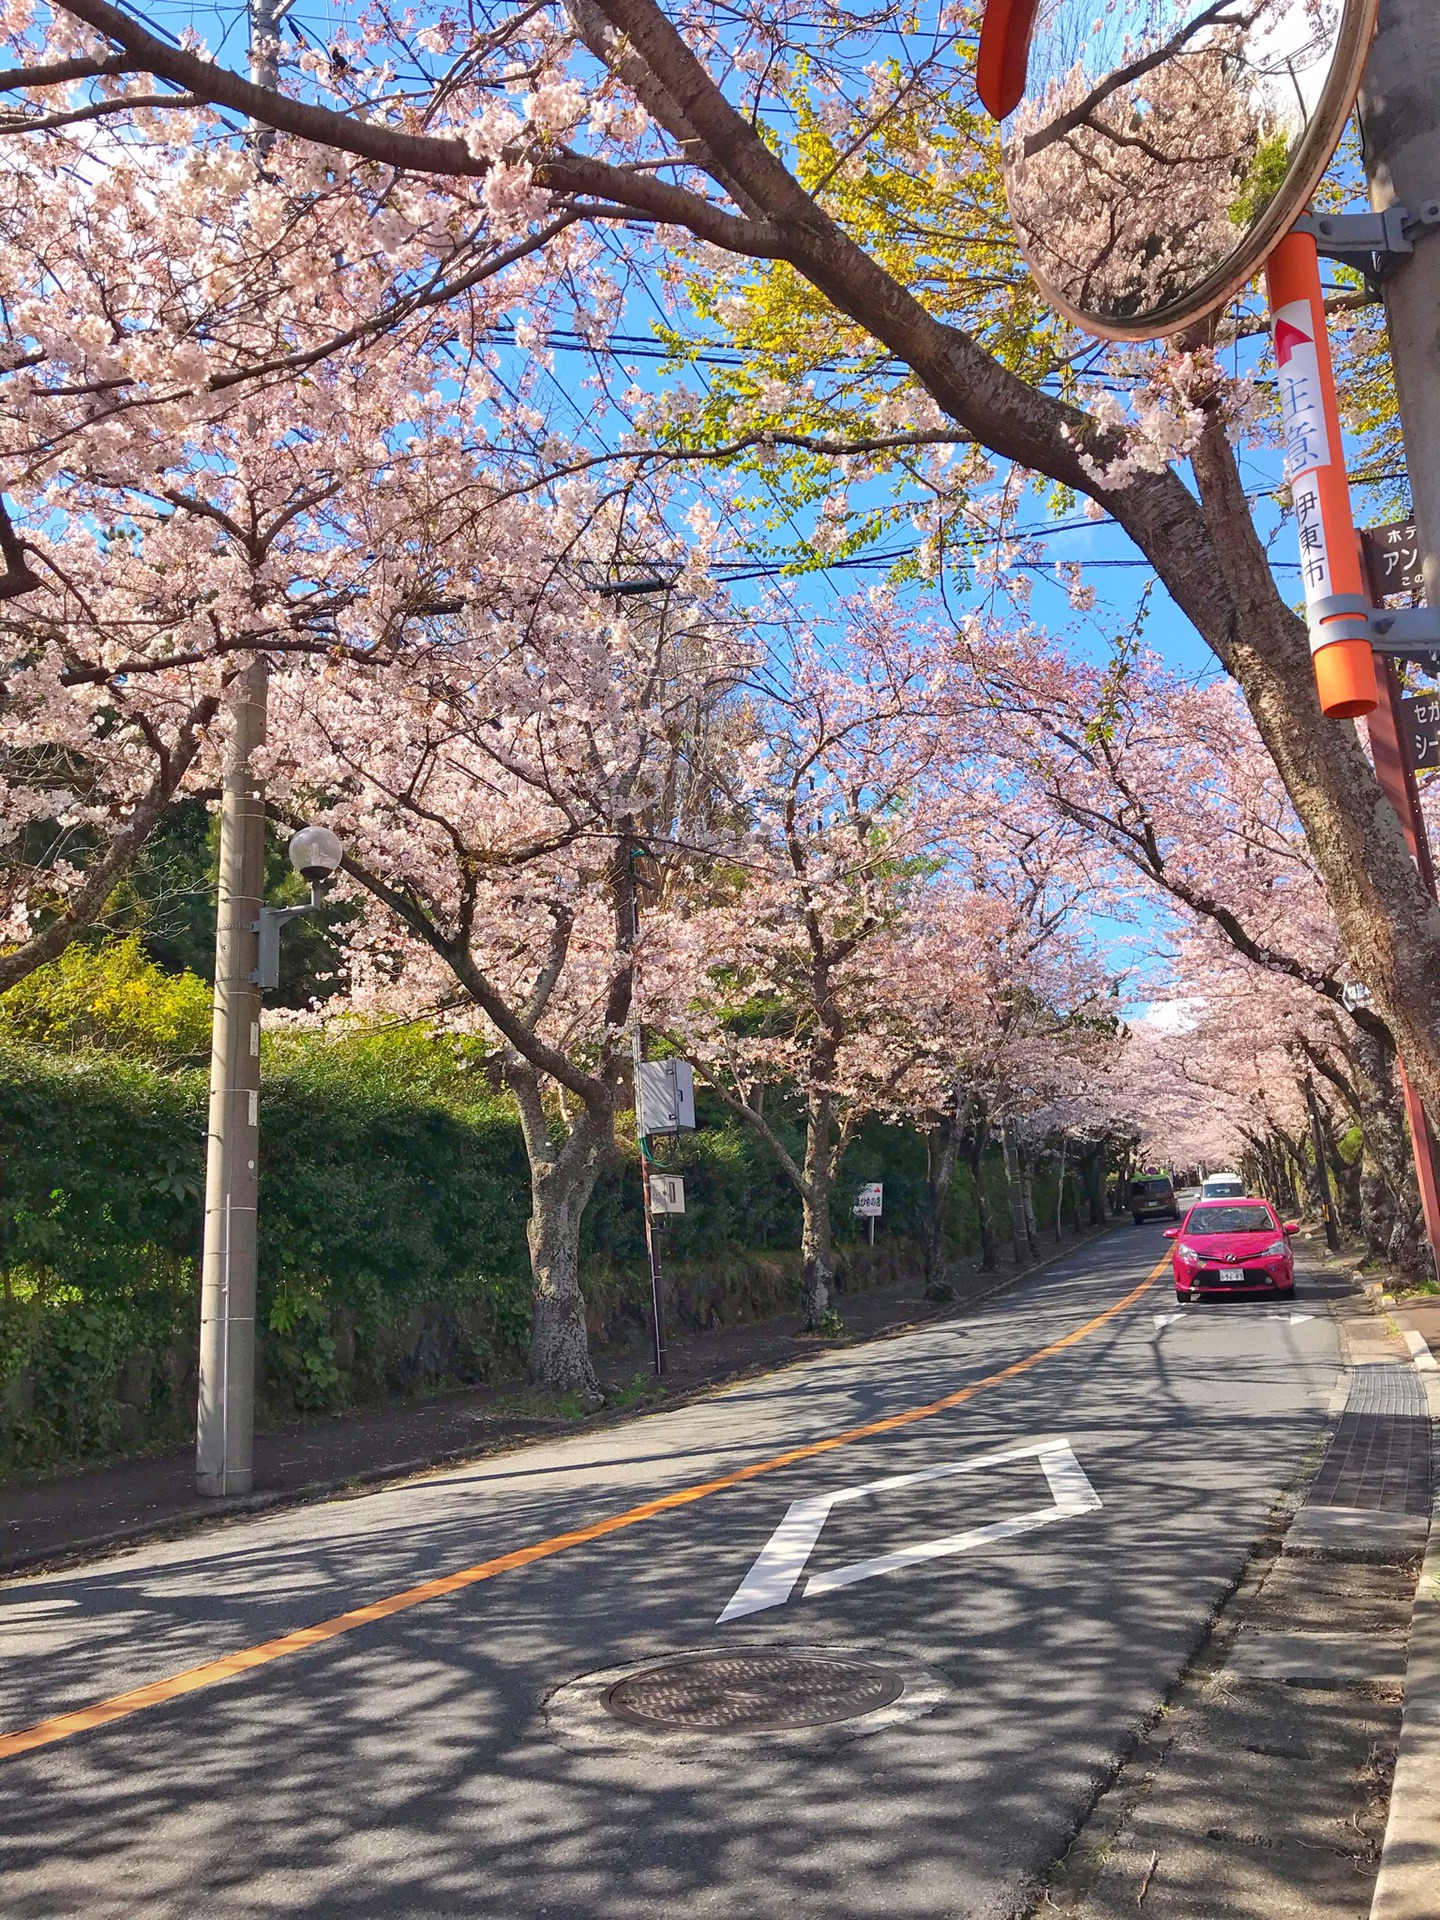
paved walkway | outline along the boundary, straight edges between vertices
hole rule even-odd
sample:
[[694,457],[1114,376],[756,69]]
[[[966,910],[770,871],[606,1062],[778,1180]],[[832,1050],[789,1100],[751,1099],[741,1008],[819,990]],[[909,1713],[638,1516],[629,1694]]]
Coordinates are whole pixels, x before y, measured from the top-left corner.
[[1352,1373],[1348,1401],[1329,1450],[1309,1494],[1306,1506],[1429,1515],[1431,1505],[1431,1445],[1428,1407],[1419,1378],[1409,1363],[1381,1363],[1357,1366]]

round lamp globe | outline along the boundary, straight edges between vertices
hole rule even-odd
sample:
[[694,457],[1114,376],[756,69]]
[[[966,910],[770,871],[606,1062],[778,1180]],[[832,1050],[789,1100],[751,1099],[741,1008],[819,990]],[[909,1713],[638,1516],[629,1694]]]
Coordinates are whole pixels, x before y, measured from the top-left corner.
[[326,826],[309,825],[297,831],[288,844],[289,859],[294,870],[311,883],[321,882],[330,878],[341,865],[344,849],[341,838]]

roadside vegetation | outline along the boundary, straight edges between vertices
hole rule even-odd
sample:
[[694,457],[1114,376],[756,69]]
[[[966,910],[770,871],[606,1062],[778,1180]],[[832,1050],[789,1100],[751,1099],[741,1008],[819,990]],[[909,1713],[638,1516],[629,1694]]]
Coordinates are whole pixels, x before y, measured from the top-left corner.
[[[160,969],[134,932],[70,949],[0,1005],[0,1470],[33,1469],[184,1442],[193,1423],[198,1243],[207,1081],[196,1054],[208,1035],[209,989],[195,974]],[[541,1405],[523,1386],[530,1320],[526,1150],[492,1049],[421,1023],[368,1025],[356,1019],[326,1031],[266,1034],[261,1210],[261,1418],[273,1422],[483,1381],[512,1379],[531,1412]],[[801,1204],[782,1171],[750,1131],[702,1093],[702,1127],[669,1156],[685,1172],[690,1210],[666,1226],[670,1311],[679,1328],[756,1320],[794,1309],[801,1295]],[[850,1145],[832,1223],[844,1284],[864,1288],[919,1272],[928,1199],[926,1141],[914,1127],[873,1125]],[[631,1142],[604,1169],[584,1222],[582,1279],[592,1342],[645,1347],[648,1303],[638,1157]],[[945,1198],[944,1242],[952,1257],[980,1250],[979,1211],[972,1169],[962,1165]],[[874,1253],[848,1214],[853,1185],[883,1180],[886,1218]],[[980,1161],[987,1213],[1002,1237],[1011,1232],[1004,1161],[997,1147]],[[1059,1165],[1050,1156],[1034,1169],[1035,1205],[1053,1224]],[[1073,1164],[1063,1213],[1066,1233],[1089,1215]],[[797,1119],[781,1102],[773,1124],[798,1143]],[[615,1401],[643,1398],[648,1368]]]

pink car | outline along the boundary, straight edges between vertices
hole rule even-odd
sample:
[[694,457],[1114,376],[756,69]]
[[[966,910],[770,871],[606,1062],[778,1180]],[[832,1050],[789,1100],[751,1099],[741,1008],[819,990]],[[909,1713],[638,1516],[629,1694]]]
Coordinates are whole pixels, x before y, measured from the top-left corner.
[[1282,1223],[1272,1206],[1263,1199],[1204,1200],[1191,1208],[1180,1228],[1167,1229],[1166,1238],[1178,1241],[1172,1260],[1177,1300],[1186,1305],[1204,1294],[1263,1290],[1284,1297],[1294,1296],[1294,1265],[1288,1238],[1300,1230],[1297,1222]]

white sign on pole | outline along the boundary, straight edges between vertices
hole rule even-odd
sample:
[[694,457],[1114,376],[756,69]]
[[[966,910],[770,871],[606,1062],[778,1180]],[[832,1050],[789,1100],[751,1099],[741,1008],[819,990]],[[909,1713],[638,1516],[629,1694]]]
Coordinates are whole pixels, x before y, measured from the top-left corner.
[[1315,336],[1317,323],[1308,301],[1300,299],[1278,308],[1274,315],[1274,340],[1278,367],[1282,425],[1285,439],[1284,475],[1291,485],[1301,552],[1301,568],[1307,603],[1327,598],[1333,590],[1325,530],[1318,490],[1311,476],[1333,462],[1326,424],[1321,373]]
[[880,1217],[882,1213],[883,1183],[877,1182],[861,1185],[852,1212],[862,1218],[871,1218]]
[[684,1060],[670,1059],[637,1064],[636,1072],[637,1132],[642,1136],[672,1133],[695,1128],[693,1068]]
[[685,1214],[684,1178],[677,1175],[658,1174],[652,1171],[649,1179],[650,1211],[652,1215],[672,1214],[681,1215]]

